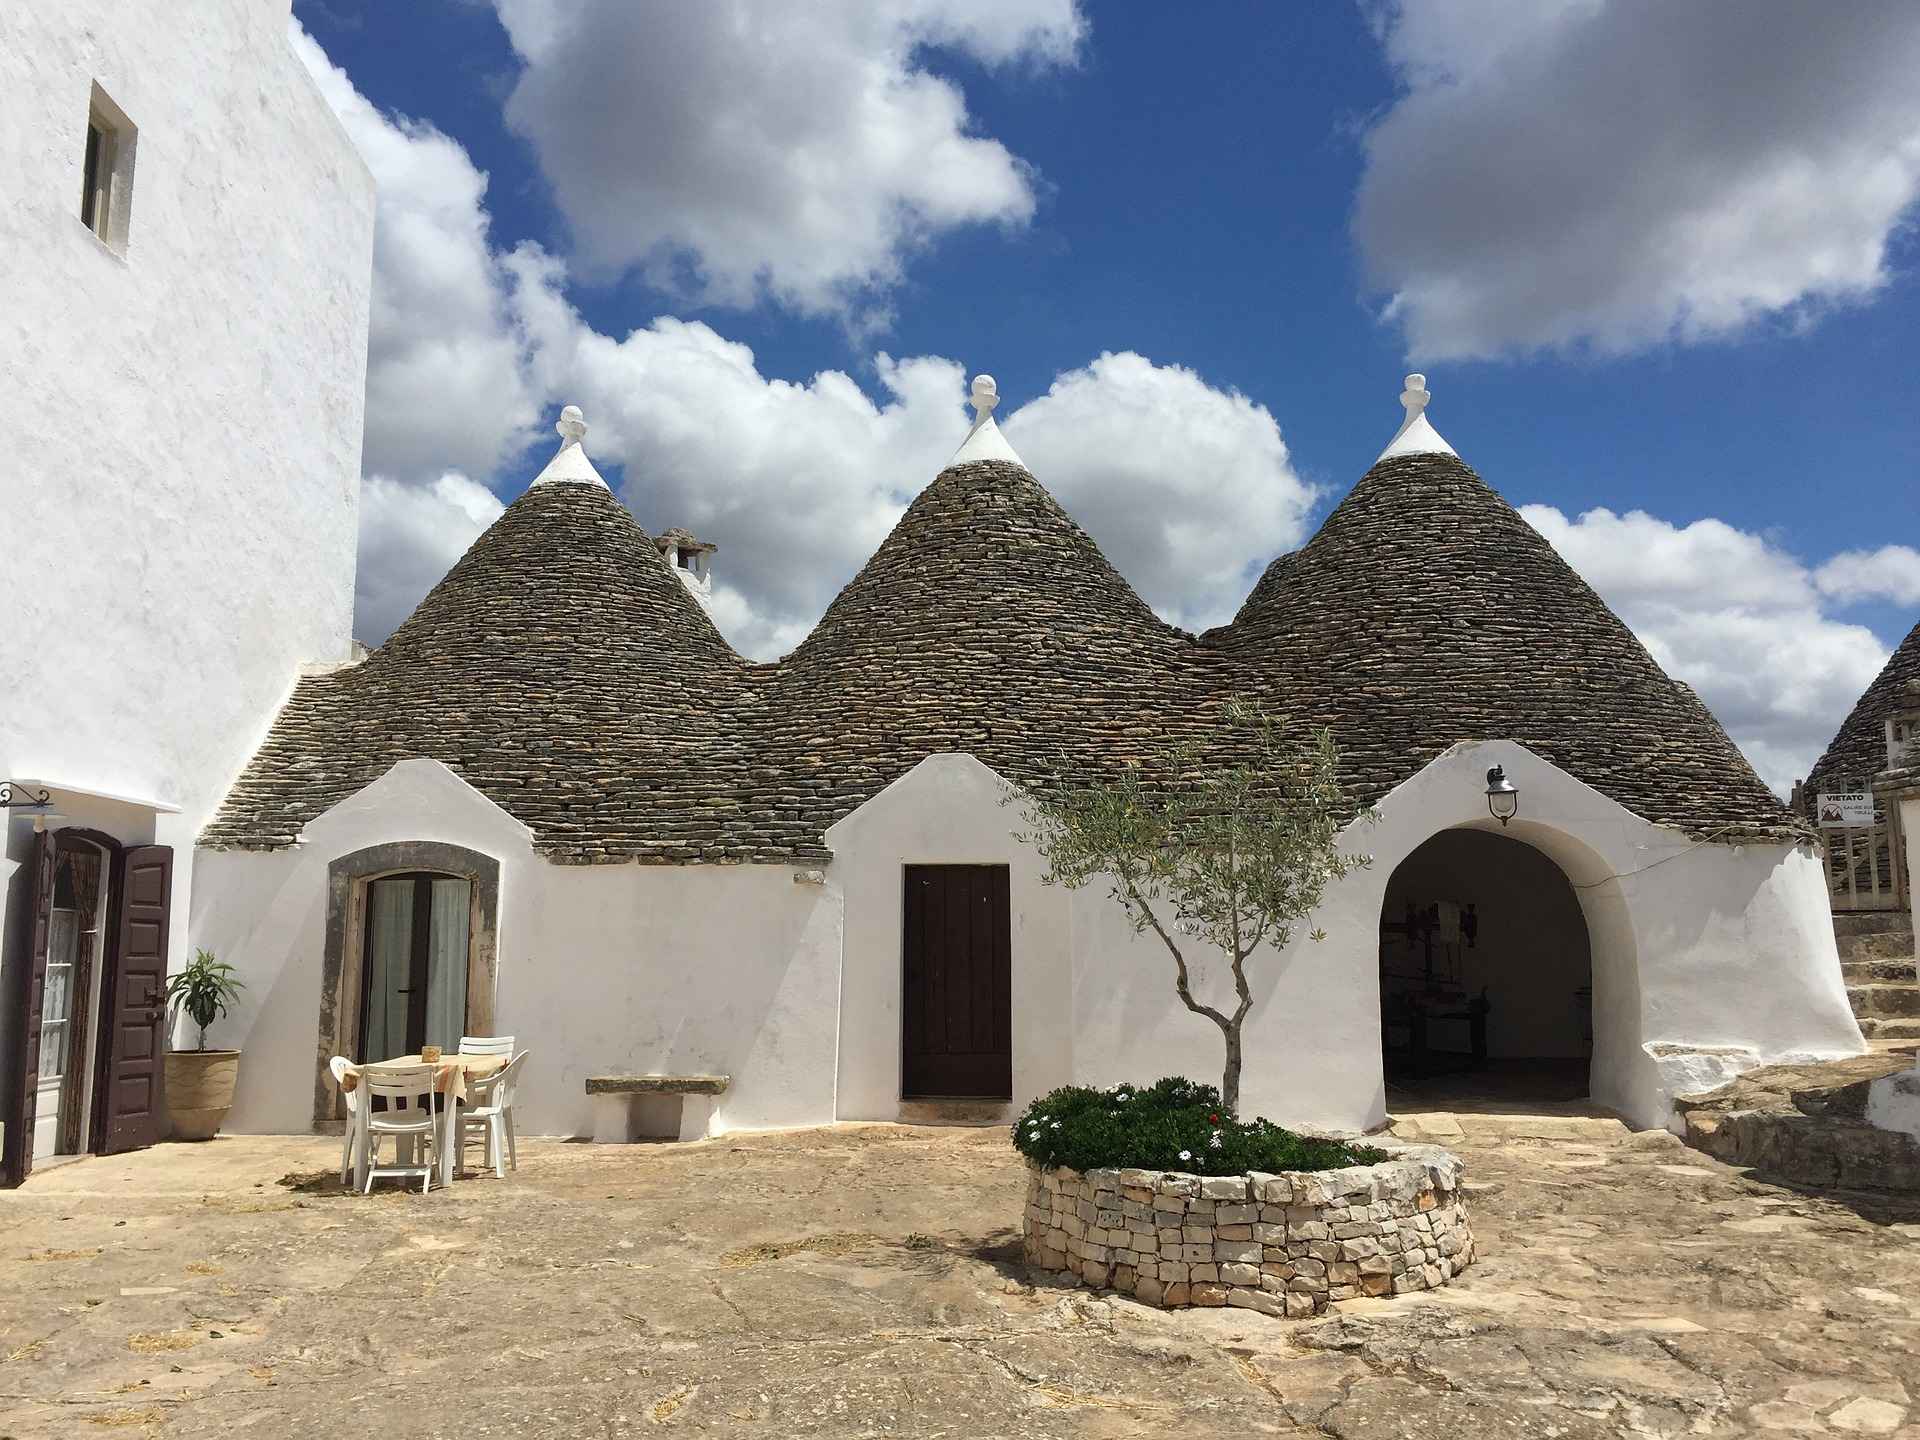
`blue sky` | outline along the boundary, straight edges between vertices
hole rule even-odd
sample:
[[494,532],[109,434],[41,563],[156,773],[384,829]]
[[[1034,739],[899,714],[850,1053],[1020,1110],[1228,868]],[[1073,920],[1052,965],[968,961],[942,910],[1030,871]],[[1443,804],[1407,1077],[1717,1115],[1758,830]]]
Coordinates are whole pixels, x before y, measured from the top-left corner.
[[1695,684],[1772,783],[1801,774],[1891,646],[1920,618],[1920,433],[1906,360],[1920,315],[1913,199],[1920,186],[1920,26],[1911,7],[1861,3],[1842,25],[1789,9],[1736,48],[1719,42],[1739,5],[1705,0],[1684,18],[1634,0],[1578,0],[1517,13],[1486,0],[1409,4],[1158,7],[991,0],[955,18],[919,1],[795,12],[730,0],[702,11],[595,0],[381,5],[295,0],[304,53],[381,182],[359,629],[376,642],[545,459],[559,403],[588,409],[589,448],[649,529],[685,522],[720,544],[718,621],[743,651],[769,656],[791,645],[964,434],[964,374],[993,372],[1012,442],[1162,613],[1194,627],[1225,618],[1270,554],[1301,542],[1393,434],[1402,373],[1426,371],[1438,429],[1570,558],[1675,673]]

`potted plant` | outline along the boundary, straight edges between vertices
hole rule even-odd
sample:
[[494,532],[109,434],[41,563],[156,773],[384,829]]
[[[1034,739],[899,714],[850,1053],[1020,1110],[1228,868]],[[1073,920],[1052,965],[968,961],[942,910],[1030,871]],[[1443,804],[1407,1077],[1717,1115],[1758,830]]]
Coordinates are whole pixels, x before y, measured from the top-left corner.
[[214,1138],[232,1105],[240,1051],[207,1049],[207,1031],[214,1020],[225,1014],[243,986],[229,963],[218,960],[213,953],[202,948],[184,970],[168,979],[167,995],[174,1017],[183,1010],[199,1029],[199,1047],[194,1050],[168,1050],[165,1059],[167,1105],[174,1139],[203,1140]]

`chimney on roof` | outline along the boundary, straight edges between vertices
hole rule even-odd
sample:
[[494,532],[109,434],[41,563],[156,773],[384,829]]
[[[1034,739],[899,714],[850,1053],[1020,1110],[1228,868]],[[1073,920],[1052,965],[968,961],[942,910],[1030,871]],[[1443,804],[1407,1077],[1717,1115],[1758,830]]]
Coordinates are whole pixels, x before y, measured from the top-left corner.
[[584,483],[609,488],[584,451],[583,442],[587,427],[580,408],[569,404],[562,411],[554,430],[563,438],[560,448],[532,483],[536,485],[556,483]]
[[965,440],[948,463],[952,466],[987,460],[1003,461],[1027,468],[1002,435],[991,415],[999,400],[996,382],[991,375],[981,374],[974,378],[968,403],[975,410],[976,418]]
[[712,557],[717,551],[717,545],[699,540],[689,531],[681,527],[671,527],[656,538],[655,543],[666,565],[704,608],[710,608],[712,592]]

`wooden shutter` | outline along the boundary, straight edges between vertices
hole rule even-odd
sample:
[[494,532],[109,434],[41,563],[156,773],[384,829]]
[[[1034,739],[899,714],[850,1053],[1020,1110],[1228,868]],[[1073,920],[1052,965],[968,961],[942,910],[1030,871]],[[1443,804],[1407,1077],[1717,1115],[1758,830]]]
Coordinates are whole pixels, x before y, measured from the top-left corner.
[[173,857],[171,847],[153,846],[129,849],[123,856],[116,955],[105,1007],[110,1016],[100,1104],[105,1106],[101,1153],[111,1154],[154,1144],[163,1134],[162,1057]]
[[0,1185],[19,1186],[31,1171],[36,1111],[44,987],[49,950],[57,854],[56,834],[47,830],[36,835],[31,868],[31,887],[26,898],[32,906],[21,951],[7,962],[10,1014],[16,1017],[17,1060],[9,1079],[3,1148],[0,1152]]

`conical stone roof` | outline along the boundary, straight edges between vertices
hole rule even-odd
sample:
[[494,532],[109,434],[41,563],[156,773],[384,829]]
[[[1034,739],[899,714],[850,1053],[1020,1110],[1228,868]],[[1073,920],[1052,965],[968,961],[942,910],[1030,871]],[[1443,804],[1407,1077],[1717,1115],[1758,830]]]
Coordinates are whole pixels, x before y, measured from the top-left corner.
[[1274,561],[1229,627],[1209,633],[1207,642],[1243,660],[1270,703],[1303,724],[1332,728],[1351,792],[1369,804],[1460,740],[1516,740],[1641,816],[1697,833],[1784,830],[1792,818],[1689,689],[1670,679],[1623,623],[1534,529],[1448,448],[1387,454],[1369,470],[1304,549]]
[[1819,791],[1864,789],[1886,764],[1885,722],[1894,712],[1914,708],[1920,701],[1909,687],[1920,685],[1920,624],[1916,624],[1890,658],[1877,677],[1861,695],[1822,756],[1811,769],[1804,788],[1804,800],[1809,816]]
[[1017,783],[1050,784],[1164,752],[1171,737],[1207,714],[1220,687],[1207,678],[1231,665],[1155,615],[1039,482],[1017,462],[986,460],[952,465],[918,496],[874,556],[833,602],[814,631],[767,679],[760,749],[779,781],[769,812],[793,816],[812,837],[932,753],[966,751]]
[[304,678],[201,841],[208,846],[270,847],[290,843],[307,822],[408,758],[437,758],[536,832],[538,847],[559,859],[690,858],[725,850],[728,808],[708,782],[717,761],[744,743],[735,717],[745,704],[745,668],[663,562],[650,538],[603,484],[559,482],[533,484],[477,541],[385,644],[357,666]]

